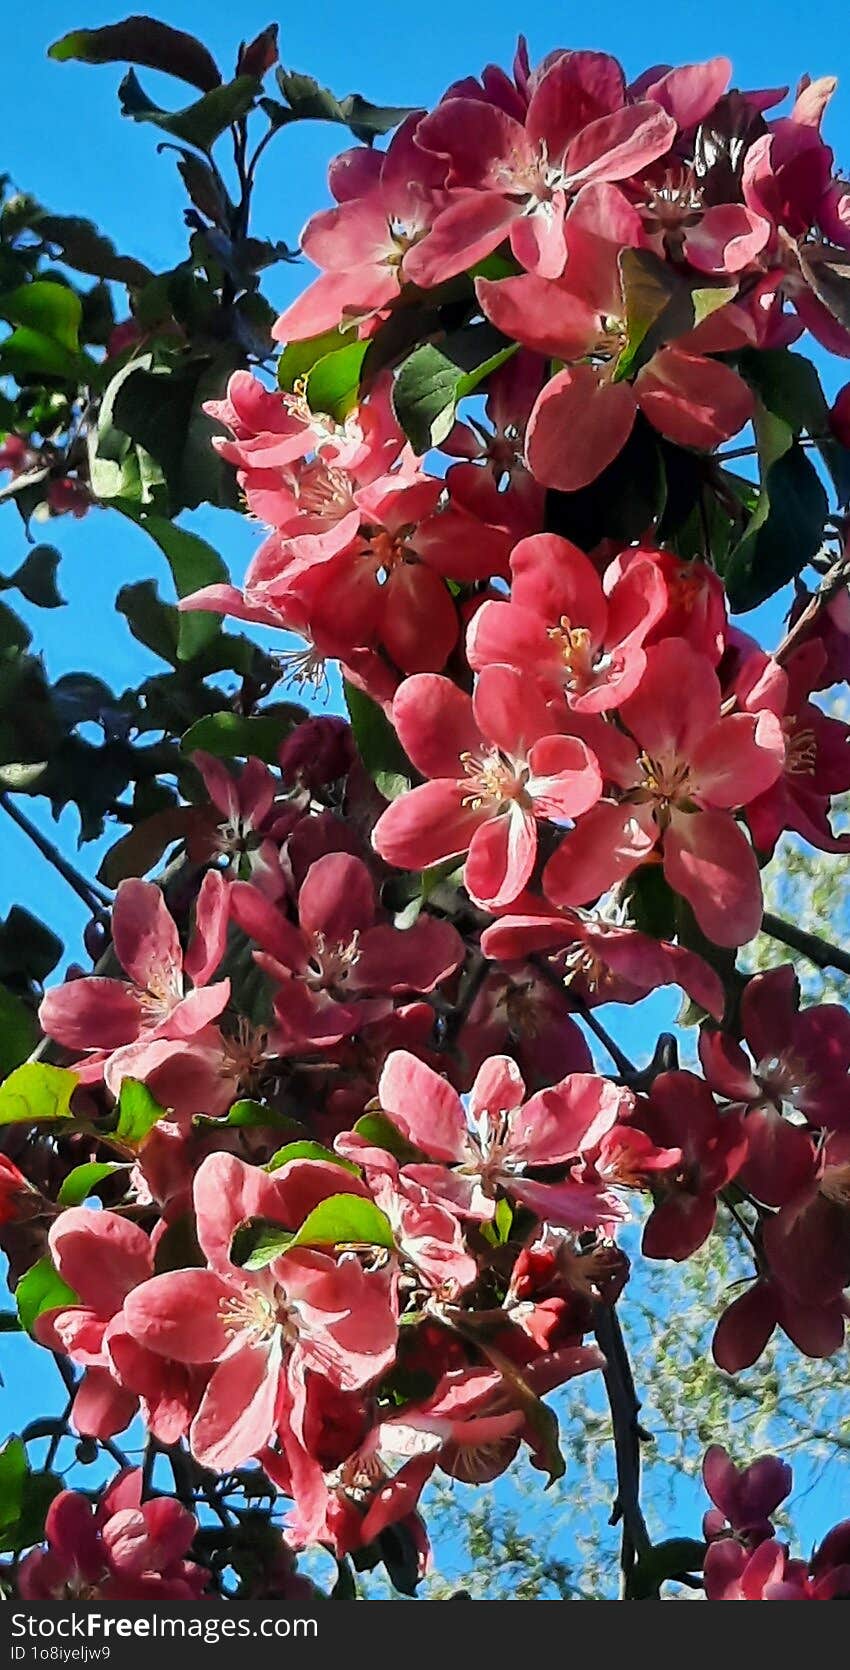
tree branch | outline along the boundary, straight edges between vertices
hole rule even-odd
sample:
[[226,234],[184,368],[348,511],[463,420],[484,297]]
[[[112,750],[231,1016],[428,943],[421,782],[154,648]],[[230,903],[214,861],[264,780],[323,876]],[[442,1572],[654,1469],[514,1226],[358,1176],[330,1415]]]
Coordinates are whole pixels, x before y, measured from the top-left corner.
[[850,977],[850,953],[817,935],[807,932],[771,913],[765,912],[762,921],[762,931],[790,948],[799,952],[821,969],[835,969]]
[[641,1440],[643,1436],[638,1419],[640,1407],[621,1326],[614,1307],[599,1306],[596,1313],[595,1338],[606,1359],[604,1378],[612,1418],[617,1478],[617,1493],[611,1517],[611,1524],[622,1522],[621,1557],[624,1599],[636,1598],[631,1591],[635,1567],[639,1559],[650,1550],[652,1543],[640,1504]]
[[845,549],[829,569],[797,620],[787,633],[774,653],[773,659],[782,664],[804,638],[823,607],[848,579],[848,565],[850,561],[850,553]]
[[103,917],[104,907],[111,905],[111,896],[95,882],[89,881],[66,860],[59,850],[15,804],[7,792],[1,792],[0,805],[14,823],[32,842],[41,854],[91,910],[96,916]]

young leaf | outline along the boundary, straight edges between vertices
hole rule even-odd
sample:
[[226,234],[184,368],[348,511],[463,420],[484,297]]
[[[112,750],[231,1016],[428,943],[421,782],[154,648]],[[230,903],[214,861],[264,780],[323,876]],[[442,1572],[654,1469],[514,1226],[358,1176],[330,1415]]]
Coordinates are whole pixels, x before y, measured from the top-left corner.
[[234,123],[245,117],[253,105],[260,86],[259,80],[252,76],[241,76],[226,84],[217,86],[189,106],[175,112],[169,112],[154,104],[145,93],[134,72],[130,70],[121,82],[119,93],[122,114],[136,121],[148,122],[204,152],[208,153],[221,134]]
[[394,1240],[391,1224],[385,1214],[371,1201],[356,1195],[341,1194],[326,1198],[312,1211],[293,1238],[292,1245],[369,1245],[393,1248]]
[[407,758],[389,721],[380,707],[360,690],[346,681],[344,685],[345,698],[359,754],[365,768],[386,798],[394,798],[409,788],[414,776],[413,767]]
[[32,1336],[36,1321],[40,1315],[51,1310],[71,1307],[79,1304],[79,1297],[60,1276],[49,1256],[45,1256],[30,1268],[19,1281],[15,1290],[15,1298],[19,1319],[24,1330]]
[[[217,551],[198,536],[157,515],[146,515],[140,524],[162,551],[170,566],[178,596],[182,598],[206,585],[229,580],[227,567]],[[189,661],[220,633],[221,625],[219,617],[203,611],[180,612],[177,648],[178,662]]]
[[306,381],[307,399],[312,411],[330,416],[341,423],[357,401],[361,368],[368,346],[367,342],[356,341],[318,359],[307,374]]
[[18,996],[0,984],[0,1075],[5,1077],[26,1060],[34,1047],[39,1033],[38,1024],[33,1009]]
[[69,1101],[78,1082],[77,1075],[71,1071],[40,1062],[27,1062],[15,1070],[0,1087],[0,1125],[15,1123],[35,1123],[73,1119]]
[[121,1085],[118,1108],[118,1120],[114,1135],[116,1140],[132,1148],[139,1147],[159,1119],[163,1117],[164,1111],[144,1084],[129,1077],[124,1079]]
[[72,355],[76,355],[79,348],[79,329],[82,317],[82,302],[70,286],[46,280],[37,280],[20,287],[0,298],[0,315],[14,325],[28,327],[48,338]]
[[402,1164],[408,1163],[416,1157],[419,1151],[405,1138],[397,1126],[382,1111],[362,1115],[354,1124],[354,1132],[375,1147],[390,1153]]
[[57,1197],[58,1204],[68,1207],[81,1205],[91,1195],[98,1184],[119,1170],[124,1169],[118,1162],[89,1162],[75,1167],[63,1181]]
[[274,1172],[291,1161],[301,1159],[315,1160],[333,1164],[355,1175],[360,1175],[360,1167],[320,1144],[309,1140],[301,1140],[292,1142],[278,1150],[266,1164],[265,1171]]
[[205,716],[192,725],[182,739],[181,748],[187,754],[201,750],[223,759],[237,759],[252,756],[271,764],[276,764],[281,743],[290,732],[305,716],[305,711],[295,704],[281,704],[276,711],[267,709],[260,715],[246,716],[225,712]]

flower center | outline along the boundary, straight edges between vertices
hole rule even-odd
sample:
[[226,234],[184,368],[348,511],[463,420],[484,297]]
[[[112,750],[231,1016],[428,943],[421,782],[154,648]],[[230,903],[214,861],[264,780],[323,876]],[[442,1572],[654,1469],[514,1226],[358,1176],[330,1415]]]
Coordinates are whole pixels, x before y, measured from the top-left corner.
[[312,954],[304,979],[312,990],[321,990],[345,983],[348,976],[360,957],[359,942],[360,932],[356,929],[350,941],[328,942],[324,933],[320,931],[313,936]]
[[790,775],[813,776],[817,765],[817,745],[814,730],[806,727],[795,728],[797,722],[792,718],[786,718],[780,724],[786,738],[785,772]]
[[778,1104],[783,1102],[795,1108],[804,1103],[813,1081],[812,1075],[792,1052],[788,1051],[780,1055],[764,1058],[756,1066],[755,1077],[768,1096]]
[[256,1343],[270,1342],[280,1327],[286,1333],[285,1312],[275,1304],[271,1297],[259,1290],[254,1290],[231,1296],[222,1301],[219,1316],[229,1337],[233,1338],[247,1332]]
[[463,804],[476,811],[492,804],[504,809],[513,801],[523,806],[530,806],[530,798],[527,791],[528,767],[510,759],[497,748],[481,756],[477,756],[468,751],[461,754],[460,758],[470,785],[470,792],[463,796]]
[[690,799],[691,793],[688,764],[676,758],[656,759],[643,751],[639,759],[643,797],[653,800],[662,814],[666,816],[671,806],[681,805]]

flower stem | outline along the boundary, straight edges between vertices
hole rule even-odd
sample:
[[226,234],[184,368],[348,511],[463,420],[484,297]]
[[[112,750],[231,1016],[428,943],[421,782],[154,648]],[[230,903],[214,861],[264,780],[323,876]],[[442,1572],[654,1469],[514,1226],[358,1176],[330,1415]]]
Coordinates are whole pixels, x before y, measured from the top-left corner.
[[797,951],[821,969],[834,969],[850,977],[850,953],[819,936],[806,931],[769,912],[765,912],[762,921],[762,931],[792,949]]

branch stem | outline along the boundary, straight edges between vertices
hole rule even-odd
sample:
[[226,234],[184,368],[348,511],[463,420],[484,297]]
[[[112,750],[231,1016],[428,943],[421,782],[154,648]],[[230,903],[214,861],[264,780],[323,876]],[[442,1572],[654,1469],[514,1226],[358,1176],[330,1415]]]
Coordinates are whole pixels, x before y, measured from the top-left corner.
[[762,931],[790,948],[799,952],[820,969],[834,969],[850,977],[850,953],[817,935],[810,933],[771,913],[765,912],[762,921]]
[[617,1493],[611,1519],[611,1524],[622,1523],[621,1560],[624,1599],[636,1598],[632,1592],[634,1571],[638,1560],[650,1550],[652,1543],[640,1503],[641,1445],[642,1434],[638,1419],[640,1407],[623,1333],[614,1307],[599,1306],[596,1313],[595,1338],[606,1359],[604,1378],[612,1418],[617,1480]]
[[41,854],[97,917],[104,916],[104,907],[111,904],[111,896],[96,883],[88,880],[69,863],[58,849],[17,806],[7,792],[1,792],[0,805],[15,825],[26,835]]

